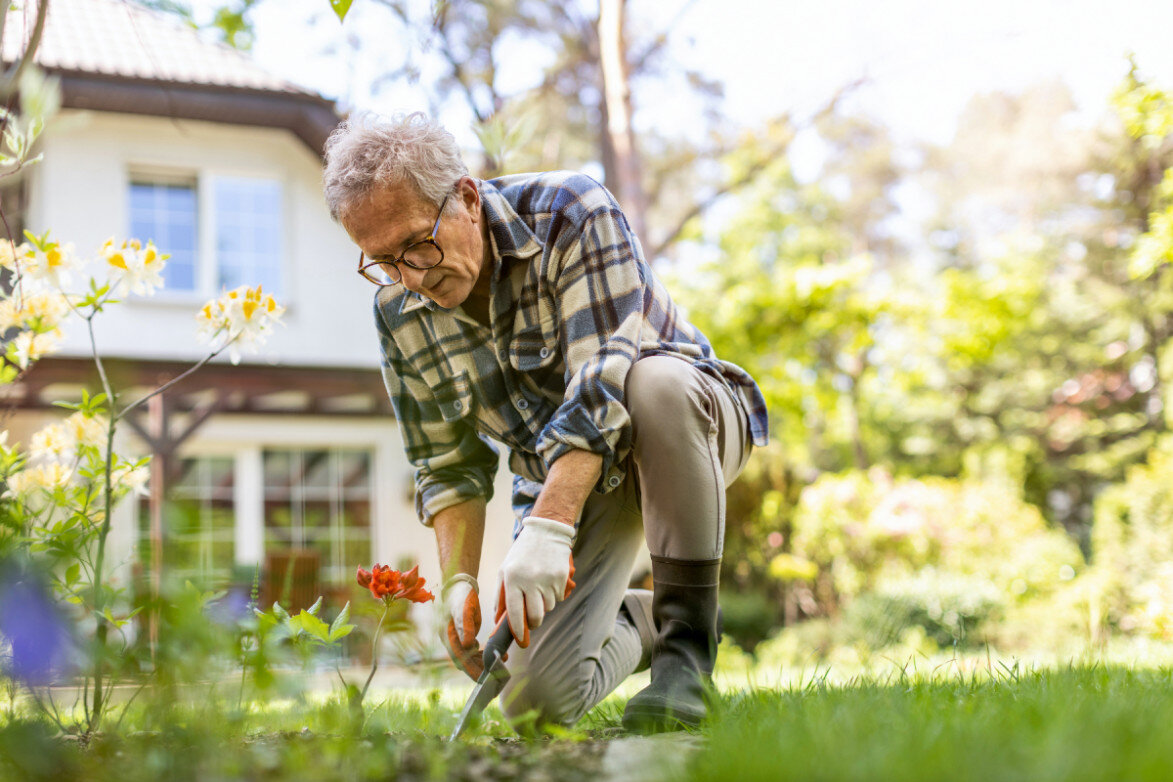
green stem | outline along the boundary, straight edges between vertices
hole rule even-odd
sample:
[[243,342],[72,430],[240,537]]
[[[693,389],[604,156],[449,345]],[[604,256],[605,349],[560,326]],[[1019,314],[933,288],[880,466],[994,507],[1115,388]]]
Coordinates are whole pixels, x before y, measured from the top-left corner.
[[[96,656],[94,663],[94,677],[93,706],[87,732],[92,735],[100,725],[104,704],[103,680],[104,656],[108,632],[108,624],[102,616],[103,598],[101,587],[106,545],[111,525],[112,497],[112,465],[113,445],[117,419],[112,414],[108,420],[104,472],[104,514],[98,538],[98,550],[94,565],[92,600],[93,610],[98,623],[96,630],[97,639]],[[86,319],[92,353],[111,412],[116,401],[97,348],[92,316]]]
[[376,672],[378,667],[378,641],[384,623],[392,603],[388,600],[385,604],[385,608],[377,627],[372,643],[372,667],[369,675],[360,694],[359,702],[361,703],[365,696]]

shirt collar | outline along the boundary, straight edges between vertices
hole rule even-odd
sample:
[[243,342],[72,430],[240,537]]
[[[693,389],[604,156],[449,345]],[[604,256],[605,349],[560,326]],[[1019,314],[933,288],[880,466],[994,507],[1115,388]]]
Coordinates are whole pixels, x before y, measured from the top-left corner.
[[[480,188],[483,208],[488,227],[491,250],[497,259],[515,258],[522,259],[531,258],[542,251],[542,246],[530,228],[518,214],[511,204],[492,182],[480,181]],[[498,274],[503,273],[505,264],[498,264]]]

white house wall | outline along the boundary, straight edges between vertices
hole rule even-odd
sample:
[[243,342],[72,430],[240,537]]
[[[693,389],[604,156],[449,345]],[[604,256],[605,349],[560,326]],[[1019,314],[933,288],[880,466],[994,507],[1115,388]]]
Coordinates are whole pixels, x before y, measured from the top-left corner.
[[[281,301],[287,308],[284,326],[275,330],[261,355],[251,360],[261,363],[359,367],[378,366],[378,351],[371,313],[375,288],[355,274],[357,251],[342,229],[330,220],[321,193],[321,161],[287,130],[84,111],[67,111],[47,131],[43,139],[44,160],[30,170],[32,187],[27,227],[38,234],[50,228],[54,238],[71,243],[87,258],[110,236],[126,237],[129,230],[129,179],[131,172],[155,170],[196,176],[203,194],[214,176],[239,176],[276,179],[282,186],[285,249]],[[109,355],[161,359],[197,359],[204,353],[195,340],[195,312],[213,294],[209,275],[206,289],[196,294],[169,294],[163,291],[150,298],[129,297],[123,305],[112,307],[96,321],[101,349]],[[66,355],[88,355],[88,344],[80,322],[67,329]],[[201,233],[200,261],[208,268],[214,243]]]

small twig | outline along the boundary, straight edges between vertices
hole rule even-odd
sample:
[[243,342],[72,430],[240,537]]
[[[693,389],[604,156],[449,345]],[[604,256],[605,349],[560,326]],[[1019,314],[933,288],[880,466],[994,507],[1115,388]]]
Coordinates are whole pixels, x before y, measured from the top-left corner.
[[138,696],[147,686],[150,680],[148,677],[139,687],[125,705],[113,729],[115,733],[117,733],[130,707]]
[[179,375],[124,408],[113,417],[115,421],[120,420],[133,410],[155,396],[160,394],[197,371],[218,355],[241,336],[244,332],[239,332],[218,348]]
[[[0,86],[0,92],[5,95],[10,95],[15,91],[19,77],[27,66],[34,58],[41,41],[46,22],[49,0],[41,0],[38,6],[37,14],[32,35],[23,56],[11,65],[2,78],[2,86]],[[7,3],[3,12],[7,14]]]
[[57,710],[50,697],[50,702],[52,709],[46,708],[44,704],[36,692],[35,688],[30,685],[27,688],[31,696],[38,706],[42,713],[46,714],[50,717],[63,733],[68,733],[68,730],[59,717]]

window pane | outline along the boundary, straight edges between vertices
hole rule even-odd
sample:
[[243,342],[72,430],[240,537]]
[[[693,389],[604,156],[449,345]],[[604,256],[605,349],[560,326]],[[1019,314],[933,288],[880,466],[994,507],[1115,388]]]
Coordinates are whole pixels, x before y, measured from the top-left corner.
[[307,450],[275,451],[264,451],[266,547],[271,548],[296,546],[314,549],[320,554],[321,578],[324,583],[341,583],[350,581],[357,565],[369,566],[371,553],[370,508],[370,454],[362,451]]
[[171,255],[163,271],[166,289],[192,291],[196,286],[197,230],[197,201],[195,185],[136,181],[131,183],[129,200],[130,214],[129,235],[144,242],[153,241],[162,253]]
[[[162,524],[163,578],[179,580],[188,579],[207,588],[225,586],[231,576],[235,553],[235,522],[233,498],[234,482],[233,459],[229,457],[200,457],[179,460],[178,478],[172,483],[164,506]],[[150,529],[149,502],[145,500],[140,505],[140,534],[139,557],[145,566],[150,567]]]
[[233,288],[246,284],[252,286],[259,284],[272,293],[280,293],[282,280],[281,269],[284,248],[282,212],[282,193],[280,184],[274,181],[234,177],[219,177],[215,182],[216,238],[218,269],[218,287]]

